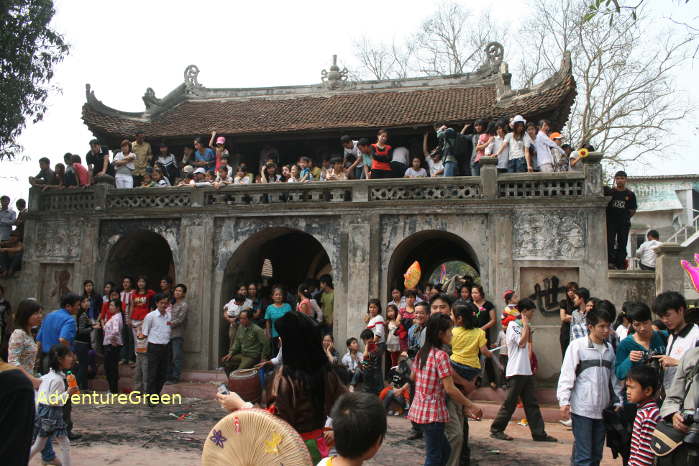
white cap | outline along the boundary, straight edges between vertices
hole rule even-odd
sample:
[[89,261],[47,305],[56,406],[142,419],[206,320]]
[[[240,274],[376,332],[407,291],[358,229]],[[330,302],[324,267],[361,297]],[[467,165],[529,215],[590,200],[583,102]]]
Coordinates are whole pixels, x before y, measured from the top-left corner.
[[206,170],[204,168],[200,167],[196,169],[195,169],[193,173],[196,174],[205,174],[206,172]]

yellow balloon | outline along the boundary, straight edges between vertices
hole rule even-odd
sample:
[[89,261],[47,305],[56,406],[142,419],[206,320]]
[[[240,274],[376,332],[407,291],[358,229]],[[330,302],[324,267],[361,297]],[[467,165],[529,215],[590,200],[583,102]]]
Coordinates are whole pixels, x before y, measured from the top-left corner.
[[415,261],[407,270],[404,276],[404,285],[406,289],[414,289],[418,284],[421,277],[421,268],[419,262]]

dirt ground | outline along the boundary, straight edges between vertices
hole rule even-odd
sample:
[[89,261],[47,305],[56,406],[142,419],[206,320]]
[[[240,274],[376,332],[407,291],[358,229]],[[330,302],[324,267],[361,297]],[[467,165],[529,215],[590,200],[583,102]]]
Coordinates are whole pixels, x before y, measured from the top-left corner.
[[[110,465],[120,466],[183,465],[199,465],[202,444],[211,428],[225,413],[214,401],[184,398],[182,405],[157,407],[108,405],[104,406],[77,406],[73,408],[74,430],[82,434],[82,438],[71,443],[72,464],[77,466]],[[572,433],[559,424],[547,424],[547,431],[561,441],[557,444],[532,442],[528,428],[511,423],[507,432],[516,439],[511,442],[498,441],[488,437],[489,420],[471,423],[472,465],[568,465],[572,441]],[[420,465],[424,460],[424,446],[422,440],[406,441],[410,426],[405,418],[390,417],[388,435],[378,455],[366,465]],[[613,460],[606,449],[604,465],[622,464],[620,460]],[[41,462],[37,456],[29,465],[40,466]],[[177,420],[183,414],[189,414],[183,420]]]

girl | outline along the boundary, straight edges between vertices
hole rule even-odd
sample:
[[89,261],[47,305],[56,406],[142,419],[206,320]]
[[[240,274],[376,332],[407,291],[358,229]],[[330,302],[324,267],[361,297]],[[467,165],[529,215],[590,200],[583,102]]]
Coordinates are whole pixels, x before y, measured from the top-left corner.
[[631,323],[626,313],[626,308],[627,302],[622,307],[622,311],[617,318],[617,320],[615,323],[615,331],[620,341],[623,341],[629,334]]
[[217,174],[213,185],[217,190],[222,186],[234,183],[232,179],[228,173],[228,170],[226,166],[220,166],[217,171]]
[[370,299],[368,303],[367,316],[366,320],[367,324],[366,328],[372,331],[374,335],[374,343],[381,347],[382,350],[385,350],[385,322],[383,317],[381,314],[381,305],[379,299]]
[[33,299],[24,299],[19,305],[15,315],[14,325],[15,329],[12,333],[9,340],[8,357],[8,363],[15,366],[22,368],[26,373],[36,388],[39,386],[40,379],[35,377],[35,366],[38,350],[38,345],[32,336],[31,328],[41,325],[43,307]]
[[458,298],[454,304],[454,306],[461,305],[465,305],[472,302],[471,297],[471,285],[462,285],[458,290]]
[[290,169],[289,165],[283,165],[281,171],[281,182],[288,182],[289,179],[291,175]]
[[386,310],[386,319],[388,322],[388,331],[386,341],[386,349],[390,356],[391,368],[397,365],[401,350],[401,347],[397,333],[401,326],[400,315],[397,307],[393,304],[388,304]]
[[[497,319],[495,308],[493,304],[485,299],[483,288],[479,285],[474,285],[471,290],[472,299],[477,308],[476,320],[478,325],[486,334],[487,345],[490,347],[492,342],[490,333],[492,328],[496,325]],[[493,390],[497,388],[495,373],[491,359],[485,359],[485,371],[488,377],[489,384]]]
[[372,150],[372,154],[371,179],[387,178],[392,178],[391,155],[392,147],[387,144],[388,138],[388,132],[383,129],[378,131],[377,136],[377,143],[371,144]]
[[503,151],[508,150],[508,155],[507,172],[514,173],[526,172],[525,149],[525,128],[526,120],[520,115],[516,115],[510,124],[514,131],[506,134],[503,142],[495,154],[500,161],[500,156]]
[[78,365],[77,380],[79,388],[86,391],[88,387],[88,368],[90,345],[90,337],[93,330],[93,325],[89,317],[90,299],[84,296],[80,302],[80,306],[77,315],[77,329],[74,341],[74,346],[78,360]]
[[245,171],[245,170],[242,165],[237,168],[235,176],[233,180],[233,184],[250,184],[251,180],[250,178]]
[[266,321],[265,330],[267,337],[272,339],[275,353],[279,348],[279,334],[276,329],[275,322],[293,309],[291,307],[288,303],[284,302],[284,290],[280,287],[274,287],[272,294],[272,303],[266,308],[264,317]]
[[504,143],[507,132],[507,123],[504,121],[498,121],[495,125],[495,134],[491,143],[486,150],[486,156],[490,156],[497,157],[497,173],[506,173],[508,168],[509,156],[509,149],[505,148]]
[[492,354],[488,349],[486,335],[484,331],[477,326],[476,315],[478,310],[472,302],[467,304],[455,306],[454,313],[456,321],[456,325],[453,330],[451,363],[456,372],[462,377],[472,382],[481,372],[481,366],[479,357],[479,353],[488,358],[492,358]]
[[334,339],[332,334],[327,334],[323,336],[322,344],[323,348],[326,355],[330,364],[331,365],[336,365],[339,361],[339,355],[338,351],[334,348]]
[[[90,341],[93,352],[99,350],[101,351],[101,346],[99,343],[99,316],[104,298],[96,293],[94,289],[94,282],[91,280],[86,280],[83,284],[83,298],[88,298],[90,302],[90,306],[88,312],[88,316],[93,329],[90,336]],[[111,286],[111,282],[107,283]]]
[[160,171],[161,179],[168,184],[161,184],[155,179],[157,186],[171,186],[179,174],[176,157],[170,152],[166,143],[161,142],[159,149],[158,157],[155,163],[154,174],[156,169]]
[[[217,132],[213,131],[209,143],[209,147],[215,151],[215,165],[213,168],[217,173],[222,162],[221,161],[224,157],[228,158],[230,155],[229,151],[226,149],[225,145],[226,139],[222,136],[216,137],[216,133]],[[215,145],[213,144],[215,138]]]
[[288,180],[286,181],[289,183],[296,183],[300,182],[300,171],[298,165],[294,164],[293,164],[290,169],[290,175]]
[[137,280],[137,287],[132,296],[132,302],[131,327],[133,334],[134,348],[136,363],[134,377],[134,388],[144,393],[146,392],[146,383],[147,375],[146,371],[147,347],[147,340],[139,337],[144,319],[154,307],[153,299],[155,295],[154,291],[147,288],[146,277],[140,276]]
[[482,413],[480,409],[464,396],[454,384],[451,365],[448,354],[440,348],[451,343],[452,337],[451,328],[453,323],[449,317],[440,313],[431,316],[427,324],[425,344],[421,348],[417,355],[413,369],[415,384],[415,395],[408,416],[410,420],[420,426],[425,438],[426,454],[424,465],[446,465],[451,449],[445,434],[445,426],[449,419],[446,404],[446,396],[449,395],[457,403],[464,406],[464,410],[469,416],[477,419],[481,417]]
[[476,152],[471,165],[472,171],[472,176],[480,176],[480,160],[485,154],[485,150],[490,144],[495,134],[495,127],[493,122],[488,123],[484,120],[480,120],[476,122],[475,126],[478,136],[475,147]]
[[301,284],[298,288],[298,298],[297,311],[302,313],[314,319],[313,311],[310,302],[311,292],[306,284]]
[[119,356],[123,345],[122,334],[123,321],[122,314],[123,305],[121,301],[118,297],[108,302],[108,310],[104,320],[103,328],[104,332],[103,346],[104,350],[104,367],[109,385],[109,393],[118,394],[119,367],[118,369]]
[[67,346],[58,343],[52,347],[49,353],[49,373],[41,377],[41,383],[37,395],[37,414],[35,420],[34,431],[36,438],[31,448],[29,458],[32,458],[45,447],[50,436],[54,444],[60,446],[57,456],[63,466],[70,466],[69,442],[65,422],[63,418],[63,407],[70,396],[79,391],[78,387],[66,388],[64,371],[72,368],[75,357]]
[[570,341],[570,330],[573,310],[577,309],[574,302],[575,300],[575,295],[578,288],[578,283],[570,281],[566,285],[566,298],[561,301],[559,315],[560,313],[561,326],[559,339],[562,355],[564,356]]
[[421,165],[422,163],[420,157],[415,157],[412,159],[411,166],[405,171],[404,178],[416,178],[427,177],[427,173],[425,169]]
[[401,319],[407,319],[412,321],[415,316],[415,304],[417,300],[417,294],[415,290],[407,290],[405,293],[405,308],[400,311],[400,315]]
[[155,168],[152,173],[152,177],[155,187],[168,187],[172,185],[168,178],[164,176],[160,168]]

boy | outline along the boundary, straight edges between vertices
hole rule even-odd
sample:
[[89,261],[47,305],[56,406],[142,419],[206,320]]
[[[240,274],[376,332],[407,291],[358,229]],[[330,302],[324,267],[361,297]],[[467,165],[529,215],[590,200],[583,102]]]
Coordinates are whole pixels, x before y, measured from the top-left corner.
[[364,329],[360,335],[365,347],[362,358],[361,366],[363,371],[364,387],[364,391],[376,395],[384,388],[381,365],[381,353],[376,343],[374,343],[375,335],[370,329]]
[[599,465],[602,458],[606,430],[601,412],[613,402],[615,407],[621,407],[621,393],[622,387],[614,372],[615,362],[615,354],[611,344],[606,341],[609,335],[611,318],[606,311],[597,309],[589,312],[586,317],[589,336],[571,341],[564,358],[557,388],[557,396],[563,418],[571,417],[574,441],[571,464],[580,464]]
[[660,417],[660,412],[655,400],[655,394],[659,384],[659,375],[655,369],[647,365],[640,365],[632,368],[627,375],[626,384],[626,392],[628,401],[637,405],[637,411],[633,427],[629,461],[628,466],[649,466],[654,464],[655,455],[651,449],[652,434]]
[[304,156],[299,158],[298,165],[300,170],[299,177],[299,182],[307,182],[312,181],[313,177],[310,167],[310,159]]
[[346,344],[348,351],[342,358],[341,363],[346,367],[348,371],[350,376],[350,380],[352,380],[359,370],[359,366],[361,363],[361,359],[358,354],[359,348],[359,344],[357,338],[352,337],[346,340]]
[[338,455],[326,458],[320,461],[317,466],[358,466],[370,459],[376,454],[381,446],[387,430],[387,423],[380,401],[373,395],[362,393],[346,393],[339,398],[333,407],[331,414],[335,445]]
[[587,324],[585,319],[586,311],[586,304],[590,298],[590,293],[588,289],[584,288],[578,288],[575,292],[573,299],[573,305],[577,308],[572,312],[570,326],[570,341],[587,336]]
[[508,435],[504,431],[513,414],[516,407],[518,398],[522,399],[529,427],[534,441],[547,442],[557,442],[555,438],[546,433],[544,422],[535,395],[534,375],[532,370],[530,357],[531,333],[530,322],[536,310],[536,306],[530,299],[524,299],[519,302],[520,317],[507,326],[506,341],[509,356],[506,371],[506,376],[510,382],[506,398],[491,426],[491,438],[510,441],[514,439]]
[[605,187],[604,194],[612,197],[606,209],[607,236],[608,256],[608,264],[610,269],[625,269],[626,251],[630,227],[630,221],[637,209],[637,203],[635,194],[626,188],[627,174],[623,171],[618,171],[614,176],[614,182],[615,186],[612,188]]

